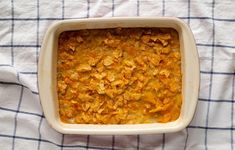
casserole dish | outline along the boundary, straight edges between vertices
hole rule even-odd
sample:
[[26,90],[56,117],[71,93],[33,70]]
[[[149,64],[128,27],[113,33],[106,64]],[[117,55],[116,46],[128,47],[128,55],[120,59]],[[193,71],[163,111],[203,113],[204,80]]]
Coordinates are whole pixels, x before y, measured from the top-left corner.
[[[48,29],[46,33],[41,47],[38,66],[38,82],[39,94],[43,110],[46,118],[48,122],[53,128],[59,132],[67,134],[88,134],[111,135],[126,134],[124,135],[137,134],[150,134],[174,132],[181,130],[189,124],[193,117],[198,99],[199,85],[199,64],[198,55],[195,42],[191,31],[187,25],[184,22],[177,18],[169,17],[142,17],[134,18],[127,17],[129,18],[95,18],[76,20],[71,20],[59,21],[51,25]],[[178,32],[180,44],[182,81],[182,105],[180,115],[178,119],[172,122],[164,123],[136,124],[111,124],[113,125],[106,124],[102,125],[98,124],[73,124],[65,123],[60,120],[57,90],[57,57],[58,39],[60,34],[65,31],[88,29],[96,29],[119,28],[151,28],[155,27],[164,28],[173,28]]]

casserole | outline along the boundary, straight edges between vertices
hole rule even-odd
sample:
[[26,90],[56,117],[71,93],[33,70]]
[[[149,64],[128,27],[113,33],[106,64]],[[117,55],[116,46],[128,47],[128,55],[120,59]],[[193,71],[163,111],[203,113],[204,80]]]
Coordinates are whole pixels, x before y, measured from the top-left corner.
[[[197,102],[199,86],[199,65],[198,54],[192,32],[184,22],[176,18],[167,17],[141,18],[142,17],[134,18],[127,17],[129,18],[98,18],[75,20],[68,20],[56,22],[49,27],[45,35],[41,48],[38,66],[38,78],[39,94],[43,110],[48,123],[56,130],[62,133],[69,134],[99,134],[112,135],[123,134],[127,135],[134,134],[149,134],[160,133],[175,132],[184,128],[189,124],[193,117]],[[56,86],[57,84],[56,76],[57,70],[57,58],[58,38],[60,34],[65,31],[88,29],[95,29],[120,28],[136,28],[141,27],[150,28],[154,27],[167,28],[174,28],[179,34],[181,58],[182,86],[182,93],[183,101],[179,118],[173,122],[163,123],[139,124],[103,125],[93,124],[73,124],[65,123],[60,120],[57,90]]]

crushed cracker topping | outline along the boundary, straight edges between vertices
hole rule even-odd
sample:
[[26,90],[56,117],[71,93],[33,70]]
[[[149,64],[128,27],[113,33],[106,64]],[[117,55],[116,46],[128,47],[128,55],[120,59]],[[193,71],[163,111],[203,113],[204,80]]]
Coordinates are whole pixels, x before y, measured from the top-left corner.
[[181,59],[178,33],[174,29],[168,28],[118,28],[116,29],[83,30],[63,32],[59,38],[57,72],[57,84],[59,107],[59,112],[61,120],[66,123],[85,124],[125,124],[154,123],[159,122],[163,123],[173,121],[179,117],[182,103],[182,90]]

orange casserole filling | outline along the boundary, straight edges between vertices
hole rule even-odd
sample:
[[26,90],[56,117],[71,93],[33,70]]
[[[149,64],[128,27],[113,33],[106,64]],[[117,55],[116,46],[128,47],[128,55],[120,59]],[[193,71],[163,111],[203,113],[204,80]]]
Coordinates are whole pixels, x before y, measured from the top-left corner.
[[59,107],[59,112],[61,120],[66,123],[87,124],[125,124],[154,123],[159,122],[163,123],[173,121],[179,117],[182,103],[182,86],[181,59],[179,39],[178,33],[174,29],[168,28],[118,28],[114,29],[95,29],[89,30],[67,31],[60,34],[58,46],[57,77],[57,84]]

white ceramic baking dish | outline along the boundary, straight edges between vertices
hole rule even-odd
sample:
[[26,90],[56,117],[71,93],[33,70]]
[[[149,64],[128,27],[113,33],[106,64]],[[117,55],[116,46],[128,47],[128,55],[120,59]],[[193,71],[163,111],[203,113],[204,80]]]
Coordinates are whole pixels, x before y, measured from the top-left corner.
[[[53,128],[59,132],[67,134],[88,134],[111,135],[126,134],[124,135],[139,134],[150,134],[174,132],[184,129],[189,124],[193,117],[198,99],[199,85],[199,64],[198,55],[193,35],[190,29],[184,22],[177,18],[169,17],[127,17],[125,18],[98,18],[75,20],[71,20],[59,21],[51,25],[48,29],[46,33],[41,47],[38,68],[38,77],[39,93],[43,110],[46,118],[48,122]],[[182,85],[183,102],[180,116],[176,121],[167,123],[140,124],[128,125],[108,125],[74,124],[68,124],[61,122],[59,116],[57,94],[56,85],[57,51],[58,37],[61,32],[71,30],[87,29],[110,28],[115,28],[117,27],[168,27],[176,29],[178,31],[180,39],[180,46],[182,58],[182,62],[183,86]]]

